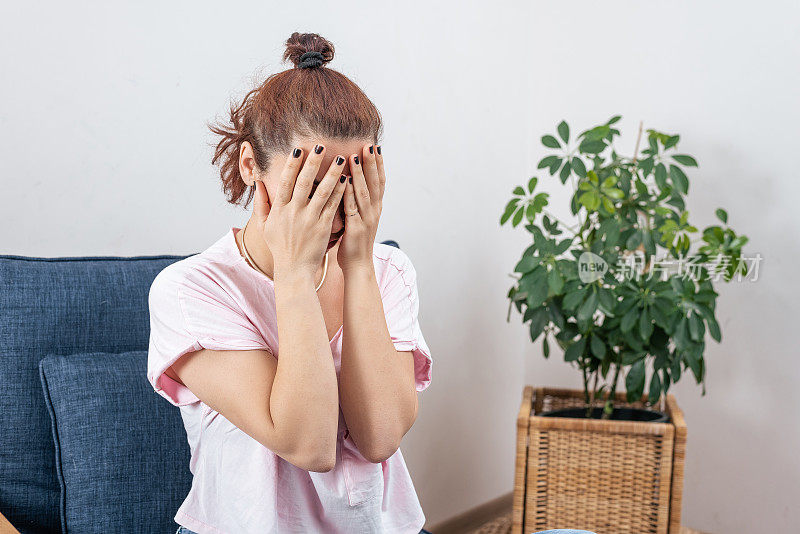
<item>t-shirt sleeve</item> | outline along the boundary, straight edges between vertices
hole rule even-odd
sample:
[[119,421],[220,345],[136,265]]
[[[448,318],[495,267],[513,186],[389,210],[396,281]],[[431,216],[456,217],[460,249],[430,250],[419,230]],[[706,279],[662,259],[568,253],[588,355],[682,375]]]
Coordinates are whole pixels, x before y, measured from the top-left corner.
[[427,388],[431,381],[431,373],[432,361],[429,349],[421,331],[418,319],[419,303],[416,272],[410,260],[404,252],[391,246],[391,254],[378,260],[385,262],[381,292],[384,311],[388,329],[396,351],[412,351],[414,362],[416,390],[421,391]]
[[154,390],[176,407],[200,401],[198,397],[185,386],[169,377],[164,371],[183,355],[204,348],[212,350],[242,350],[263,349],[271,352],[263,337],[228,294],[212,281],[207,282],[174,272],[168,267],[156,276],[149,290],[150,335],[148,352],[147,377]]

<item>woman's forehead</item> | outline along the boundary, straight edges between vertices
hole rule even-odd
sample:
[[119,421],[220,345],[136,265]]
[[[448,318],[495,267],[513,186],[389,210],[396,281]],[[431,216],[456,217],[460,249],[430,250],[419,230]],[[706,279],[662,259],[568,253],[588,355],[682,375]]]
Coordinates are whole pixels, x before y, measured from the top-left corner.
[[360,154],[363,146],[372,142],[367,138],[361,139],[357,138],[345,139],[338,139],[322,137],[295,137],[295,145],[303,149],[305,153],[311,152],[316,145],[320,144],[324,146],[326,150],[326,158],[332,158],[337,155],[341,155],[347,158],[352,154]]
[[363,146],[371,143],[371,139],[334,139],[322,137],[312,138],[294,138],[295,145],[303,149],[304,153],[304,160],[311,154],[314,148],[318,144],[325,146],[325,151],[323,160],[318,170],[315,180],[317,182],[322,180],[336,157],[340,155],[346,159],[342,172],[345,174],[351,174],[349,159],[352,154],[362,155],[362,150]]

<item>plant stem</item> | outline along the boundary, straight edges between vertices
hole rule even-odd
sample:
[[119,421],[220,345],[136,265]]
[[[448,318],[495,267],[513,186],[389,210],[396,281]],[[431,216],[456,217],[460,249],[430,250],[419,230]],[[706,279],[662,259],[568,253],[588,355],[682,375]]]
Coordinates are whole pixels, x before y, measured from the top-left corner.
[[640,121],[638,134],[633,157],[633,165],[635,166],[637,162],[639,148],[642,135],[643,131],[643,121]]
[[615,398],[618,379],[622,365],[618,363],[615,370],[614,376],[609,395],[603,410],[602,419],[609,419],[614,409]]
[[583,377],[584,393],[584,398],[586,406],[586,419],[591,418],[591,410],[592,408],[589,395],[589,385],[586,366],[582,360],[581,362],[581,368]]

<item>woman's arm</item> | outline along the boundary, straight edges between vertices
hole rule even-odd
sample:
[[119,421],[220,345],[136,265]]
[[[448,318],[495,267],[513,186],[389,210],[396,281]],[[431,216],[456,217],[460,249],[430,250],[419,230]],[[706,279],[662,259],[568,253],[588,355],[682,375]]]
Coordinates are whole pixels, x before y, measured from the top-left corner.
[[336,375],[323,317],[311,274],[305,271],[278,271],[274,274],[280,355],[277,359],[266,350],[214,350],[204,349],[184,355],[171,366],[175,374],[200,400],[221,414],[238,428],[289,462],[305,470],[321,472],[330,471],[335,465],[339,402]]
[[373,261],[373,247],[382,205],[382,199],[385,186],[385,174],[380,147],[364,146],[361,156],[350,155],[351,181],[344,192],[345,230],[338,253],[339,263],[344,273],[343,346],[339,380],[342,411],[354,442],[363,456],[373,462],[381,462],[393,454],[399,446],[401,439],[414,423],[417,413],[417,401],[413,356],[409,353],[399,353],[395,350],[387,326],[380,292],[376,279]]
[[398,449],[401,439],[413,424],[416,418],[418,405],[414,374],[414,362],[411,352],[399,352],[394,348],[387,326],[373,264],[370,258],[369,265],[351,266],[345,273],[343,345],[340,374],[340,394],[342,410],[353,440],[361,453],[367,460],[377,463],[387,459]]
[[266,241],[273,257],[279,351],[278,361],[266,351],[200,351],[172,366],[188,388],[199,398],[222,414],[238,427],[293,464],[311,471],[330,471],[335,465],[339,404],[336,374],[321,307],[314,286],[314,273],[322,258],[334,215],[346,186],[340,179],[343,163],[334,163],[311,196],[311,188],[323,155],[312,152],[301,169],[301,153],[288,158],[274,202],[269,206],[265,185],[257,180],[251,229]]

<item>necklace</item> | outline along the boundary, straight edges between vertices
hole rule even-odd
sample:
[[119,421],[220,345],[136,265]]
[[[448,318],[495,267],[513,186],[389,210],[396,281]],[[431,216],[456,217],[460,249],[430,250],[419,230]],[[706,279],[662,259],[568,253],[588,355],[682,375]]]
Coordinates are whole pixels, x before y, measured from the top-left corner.
[[[242,240],[241,247],[245,261],[253,268],[260,272],[269,279],[272,280],[262,269],[257,266],[250,256],[245,245],[245,234],[247,226],[249,223],[249,219],[242,231]],[[316,286],[315,291],[319,291],[325,279],[328,266],[328,251],[326,251],[324,258],[323,270],[322,277],[318,285]]]

